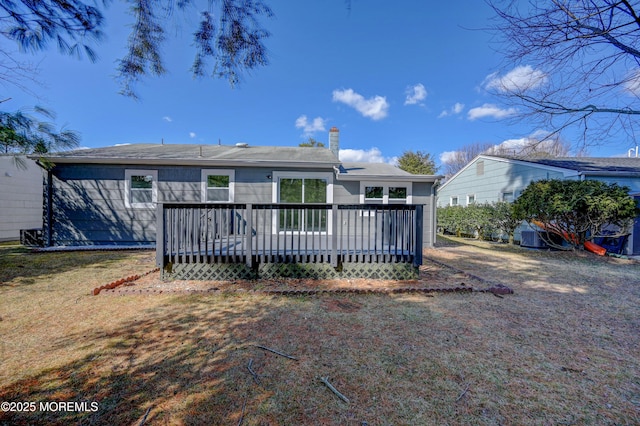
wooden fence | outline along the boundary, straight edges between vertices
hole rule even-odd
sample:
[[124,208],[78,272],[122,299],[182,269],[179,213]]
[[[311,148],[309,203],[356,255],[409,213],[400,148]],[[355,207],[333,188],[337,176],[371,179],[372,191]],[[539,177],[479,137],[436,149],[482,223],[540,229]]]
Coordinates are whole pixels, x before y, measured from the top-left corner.
[[157,217],[157,265],[163,268],[170,263],[174,265],[188,263],[244,263],[250,267],[263,263],[327,263],[335,267],[342,263],[412,263],[415,267],[421,264],[422,256],[423,209],[421,205],[397,205],[363,204],[355,205],[317,204],[158,204]]

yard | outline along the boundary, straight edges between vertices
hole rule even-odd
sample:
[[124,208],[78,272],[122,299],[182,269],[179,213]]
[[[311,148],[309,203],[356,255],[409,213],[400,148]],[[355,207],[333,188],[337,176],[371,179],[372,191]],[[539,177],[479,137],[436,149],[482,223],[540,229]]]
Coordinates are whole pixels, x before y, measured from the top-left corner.
[[[568,424],[639,424],[640,416],[640,262],[613,258],[600,258],[588,253],[536,252],[495,244],[452,239],[440,241],[439,249],[427,251],[420,281],[407,283],[281,281],[253,283],[259,290],[294,288],[369,288],[377,286],[440,289],[471,287],[479,290],[502,282],[516,293],[502,296],[478,292],[421,292],[377,294],[327,293],[311,295],[278,295],[247,291],[247,283],[159,283],[152,274],[119,291],[91,295],[94,288],[136,274],[144,273],[154,268],[154,252],[31,253],[17,246],[0,245],[0,400],[29,412],[0,412],[0,424],[124,424],[317,425]],[[320,380],[325,377],[349,402],[343,401]],[[72,406],[39,403],[77,402]],[[269,348],[297,359],[287,358],[263,348]]]

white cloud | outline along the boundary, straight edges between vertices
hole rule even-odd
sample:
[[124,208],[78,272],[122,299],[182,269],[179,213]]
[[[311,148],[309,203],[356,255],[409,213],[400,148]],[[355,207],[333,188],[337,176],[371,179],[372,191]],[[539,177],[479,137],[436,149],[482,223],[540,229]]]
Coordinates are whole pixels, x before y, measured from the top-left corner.
[[493,150],[497,151],[500,150],[513,150],[515,153],[531,143],[531,139],[526,137],[522,138],[505,140],[501,144],[494,146]]
[[333,101],[343,103],[355,109],[365,117],[371,118],[373,120],[379,120],[384,118],[388,115],[389,105],[385,97],[375,95],[377,96],[367,99],[350,89],[344,90],[333,90]]
[[455,103],[449,110],[445,110],[441,112],[438,118],[442,118],[451,115],[456,115],[460,114],[463,110],[464,108],[464,104],[460,103]]
[[325,131],[326,120],[320,117],[315,117],[310,123],[306,115],[302,115],[296,119],[295,126],[297,128],[303,129],[304,134],[305,136],[310,135],[316,132]]
[[519,66],[502,76],[497,73],[491,74],[485,78],[484,85],[485,89],[494,89],[503,92],[521,92],[538,87],[546,83],[548,79],[547,74],[540,70],[535,70],[529,65],[524,66]]
[[167,116],[164,116],[162,119],[167,122],[171,122],[173,121],[171,117]]
[[190,132],[189,135],[189,137],[193,139],[194,138],[197,136],[195,132]]
[[441,163],[447,163],[454,159],[458,151],[445,151],[440,154],[439,158]]
[[381,151],[376,146],[367,150],[357,149],[340,149],[339,154],[340,161],[353,162],[383,163],[388,163],[393,165],[397,165],[397,157],[387,157],[383,156]]
[[405,92],[407,96],[405,101],[403,105],[413,105],[418,103],[423,100],[427,97],[427,93],[426,89],[423,84],[419,83],[411,87],[407,88]]
[[624,89],[628,91],[631,94],[635,96],[640,96],[640,70],[636,70],[628,76],[623,85]]
[[491,117],[497,119],[505,118],[513,115],[517,113],[517,110],[514,108],[503,109],[493,104],[485,104],[480,107],[473,108],[468,111],[467,116],[469,120],[475,120],[481,118],[487,117]]

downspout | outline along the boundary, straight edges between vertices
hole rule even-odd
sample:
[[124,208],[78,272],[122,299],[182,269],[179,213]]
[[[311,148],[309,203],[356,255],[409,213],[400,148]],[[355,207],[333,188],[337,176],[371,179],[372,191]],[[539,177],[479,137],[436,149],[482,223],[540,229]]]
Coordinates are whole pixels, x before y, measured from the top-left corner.
[[47,174],[45,183],[46,187],[45,211],[43,217],[43,230],[46,224],[46,241],[44,242],[46,247],[51,247],[53,243],[52,233],[53,229],[53,190],[53,176],[51,167],[48,167],[39,160],[36,160],[36,164],[44,170]]
[[432,185],[430,199],[431,197],[431,212],[432,222],[431,237],[430,246],[432,249],[435,245],[437,237],[437,216],[436,193],[436,187],[440,180],[436,180]]
[[47,247],[51,247],[53,244],[53,240],[52,236],[53,230],[53,175],[51,169],[47,169],[47,228]]

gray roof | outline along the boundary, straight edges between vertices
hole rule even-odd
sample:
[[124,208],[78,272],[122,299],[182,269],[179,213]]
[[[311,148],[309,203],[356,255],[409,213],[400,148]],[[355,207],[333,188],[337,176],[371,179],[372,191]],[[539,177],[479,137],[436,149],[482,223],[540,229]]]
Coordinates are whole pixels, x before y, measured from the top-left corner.
[[338,180],[364,180],[416,182],[434,182],[443,177],[436,175],[415,175],[407,172],[397,167],[387,163],[346,162],[343,162],[339,167],[337,176]]
[[548,166],[562,168],[572,170],[584,175],[611,175],[640,176],[640,158],[631,158],[627,157],[619,158],[578,157],[540,158],[532,158],[502,157],[516,160]]
[[48,154],[46,158],[56,163],[89,163],[112,164],[151,164],[174,165],[247,166],[274,165],[300,167],[331,167],[340,163],[331,151],[325,148],[252,146],[202,145],[192,144],[129,144],[100,148],[84,149]]

